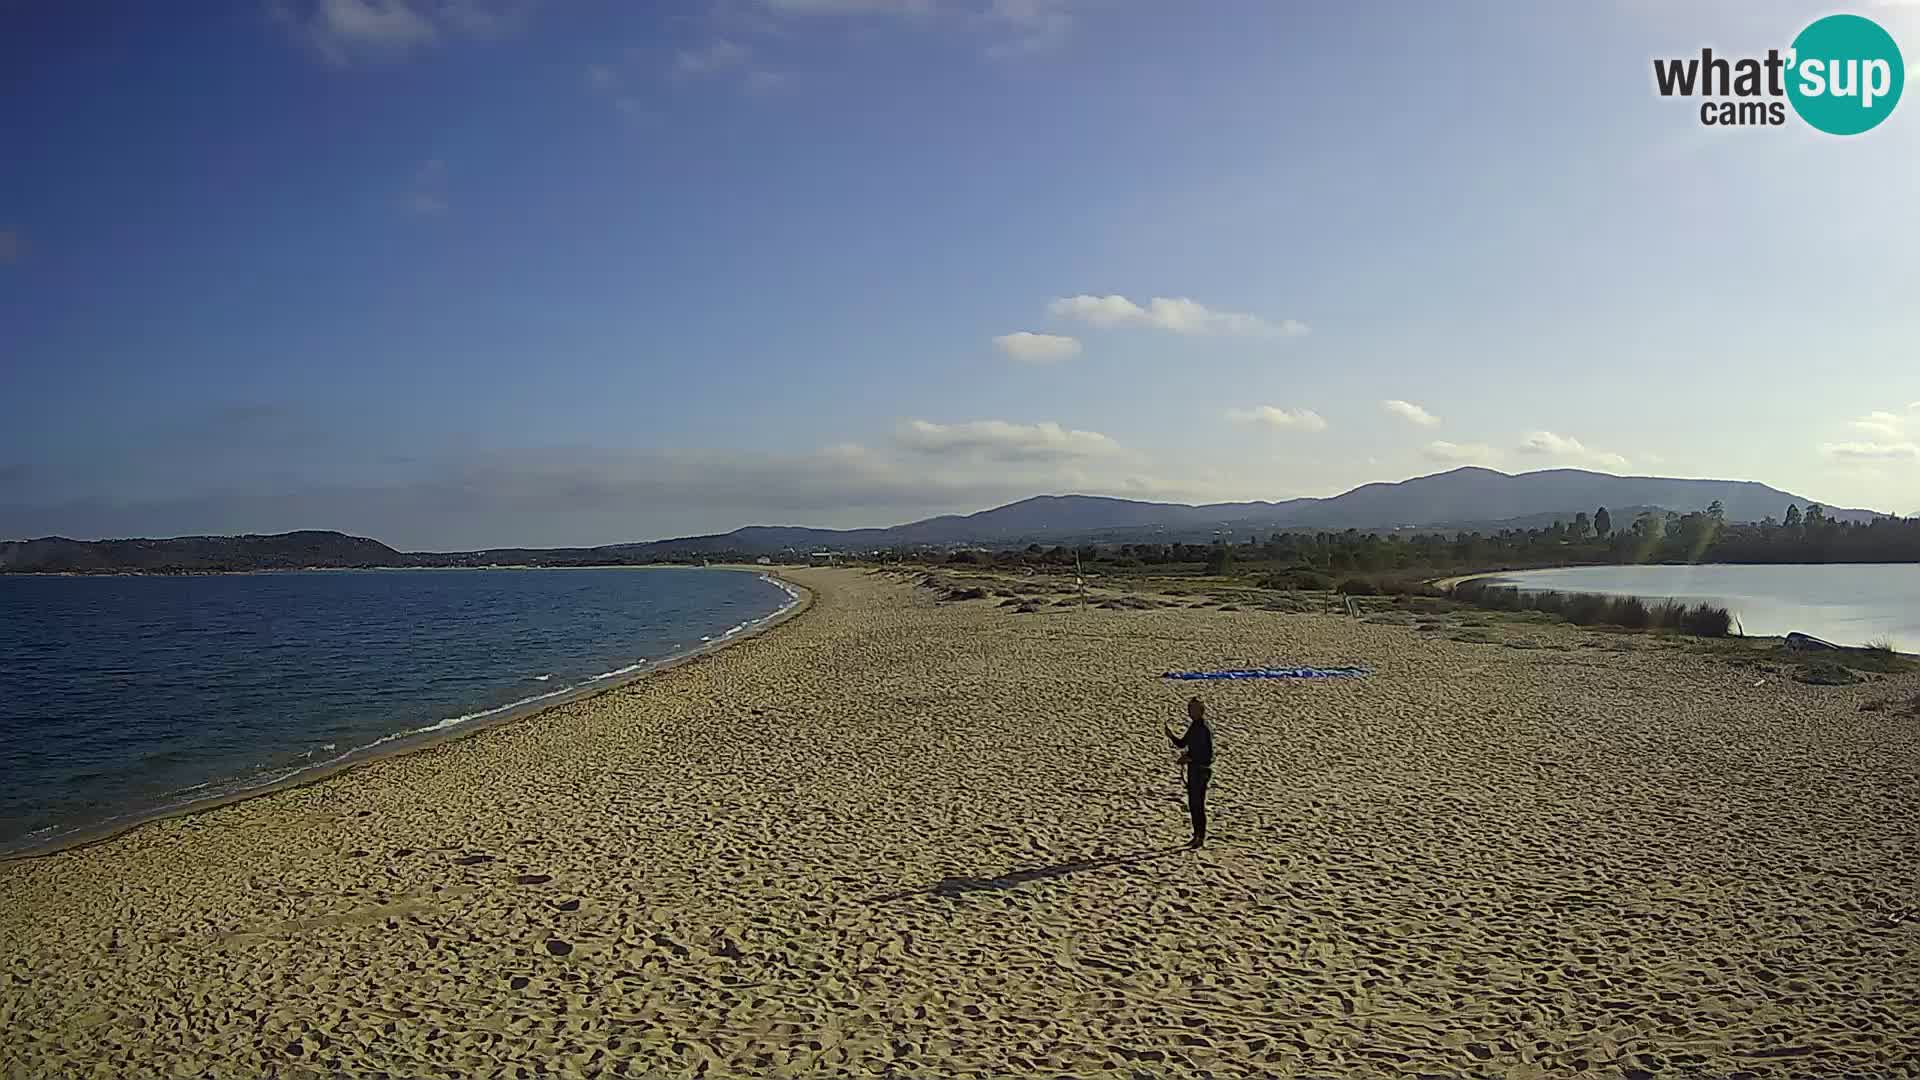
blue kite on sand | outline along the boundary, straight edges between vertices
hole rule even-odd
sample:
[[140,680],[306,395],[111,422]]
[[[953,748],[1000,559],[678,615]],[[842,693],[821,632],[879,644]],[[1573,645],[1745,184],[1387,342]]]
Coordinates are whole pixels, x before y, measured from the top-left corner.
[[1328,679],[1364,677],[1373,673],[1370,668],[1352,666],[1326,668],[1300,667],[1240,669],[1209,671],[1169,672],[1161,676],[1167,679],[1190,680],[1256,679]]

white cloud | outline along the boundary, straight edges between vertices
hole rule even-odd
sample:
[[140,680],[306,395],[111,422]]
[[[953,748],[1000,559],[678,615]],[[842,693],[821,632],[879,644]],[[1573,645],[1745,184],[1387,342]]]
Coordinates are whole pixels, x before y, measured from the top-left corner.
[[1043,364],[1070,358],[1079,354],[1082,347],[1078,339],[1068,336],[1021,331],[994,337],[993,343],[1012,359],[1028,363]]
[[955,16],[993,38],[984,51],[988,58],[1001,60],[1046,53],[1064,42],[1075,21],[1069,10],[1070,0],[976,0],[942,5],[938,0],[759,0],[762,10],[775,17],[830,17],[931,18],[942,15]]
[[617,64],[592,63],[585,68],[585,83],[591,91],[608,102],[614,110],[629,120],[642,120],[653,116],[653,110],[645,99],[627,89],[631,77]]
[[1039,494],[1077,493],[1188,502],[1275,496],[1267,465],[1238,458],[1227,468],[1173,451],[1149,455],[1129,450],[1105,435],[1052,423],[908,423],[856,441],[770,452],[695,447],[675,450],[581,445],[506,446],[391,456],[379,451],[344,475],[339,466],[355,457],[336,440],[294,443],[268,453],[258,440],[281,438],[287,418],[267,408],[226,409],[222,429],[240,428],[247,437],[124,448],[110,461],[50,467],[0,465],[0,536],[122,536],[285,531],[318,522],[415,550],[617,542],[725,531],[744,524],[885,525],[946,513],[966,513]]
[[1278,430],[1296,430],[1308,432],[1320,432],[1327,428],[1327,423],[1318,413],[1308,409],[1286,409],[1270,405],[1262,405],[1257,407],[1228,409],[1226,413],[1227,418],[1235,423],[1272,428]]
[[725,75],[738,78],[740,86],[749,93],[766,93],[783,85],[789,80],[785,74],[753,65],[754,54],[750,47],[722,37],[700,48],[680,50],[676,53],[669,73],[676,79],[704,78]]
[[1900,442],[1862,442],[1824,443],[1820,448],[1823,455],[1834,461],[1853,463],[1869,463],[1911,461],[1920,460],[1920,446],[1910,441]]
[[1848,426],[1868,436],[1864,441],[1842,441],[1821,443],[1818,448],[1821,455],[1833,462],[1860,465],[1906,462],[1920,458],[1920,405],[1918,400],[1908,404],[1904,410],[1875,410],[1848,422]]
[[750,51],[747,47],[726,39],[717,39],[706,46],[697,49],[681,50],[676,54],[673,66],[673,73],[684,76],[698,76],[743,66],[750,57]]
[[1873,436],[1876,441],[1904,442],[1910,430],[1920,431],[1920,402],[1912,402],[1901,412],[1886,410],[1876,410],[1849,422],[1849,426]]
[[1145,308],[1120,295],[1095,296],[1085,294],[1052,300],[1048,311],[1057,317],[1077,319],[1100,327],[1145,326],[1182,334],[1287,337],[1305,335],[1310,329],[1303,323],[1289,319],[1275,324],[1255,315],[1212,310],[1192,299],[1153,297]]
[[1053,461],[1114,456],[1121,450],[1118,443],[1102,433],[1064,428],[1056,423],[1022,424],[996,420],[943,424],[917,419],[906,422],[896,434],[896,444],[915,453],[935,455],[963,454],[996,461]]
[[433,216],[445,213],[449,208],[445,190],[446,184],[446,169],[443,161],[436,158],[425,161],[415,172],[410,189],[402,199],[402,204],[409,212],[423,216]]
[[933,0],[762,0],[768,9],[778,14],[809,16],[814,15],[837,16],[858,15],[919,15],[933,12]]
[[1628,466],[1628,459],[1621,454],[1589,448],[1575,438],[1544,430],[1529,433],[1517,449],[1518,453],[1559,458],[1574,464],[1603,469],[1622,469]]
[[[357,52],[378,53],[401,53],[415,46],[433,42],[439,36],[433,25],[404,0],[319,0],[301,27],[311,43],[329,59],[344,64]],[[279,10],[292,10],[284,5]]]
[[762,93],[777,89],[788,82],[788,76],[777,72],[761,69],[757,69],[747,72],[744,85],[749,92]]
[[1890,412],[1877,410],[1861,418],[1850,422],[1850,426],[1876,436],[1883,436],[1890,439],[1898,439],[1904,434],[1907,422],[1905,418]]
[[1420,405],[1400,399],[1389,399],[1382,402],[1382,406],[1387,412],[1420,426],[1434,426],[1439,424],[1440,420]]
[[1492,446],[1482,443],[1458,443],[1442,440],[1436,440],[1427,444],[1421,451],[1423,457],[1435,462],[1452,463],[1484,462],[1493,460],[1498,455]]
[[1115,295],[1103,297],[1080,295],[1075,297],[1055,299],[1049,305],[1049,311],[1056,316],[1079,319],[1100,326],[1114,326],[1132,323],[1148,323],[1147,312],[1123,296]]
[[990,58],[1005,59],[1050,51],[1064,40],[1072,24],[1072,16],[1066,12],[1064,0],[993,0],[987,18],[1011,36],[989,46],[985,52]]
[[438,0],[435,13],[440,21],[470,36],[478,38],[496,38],[519,31],[539,0]]
[[345,65],[360,59],[398,57],[450,37],[497,38],[520,29],[536,0],[313,0],[308,4],[289,0],[270,0],[273,15],[331,63]]

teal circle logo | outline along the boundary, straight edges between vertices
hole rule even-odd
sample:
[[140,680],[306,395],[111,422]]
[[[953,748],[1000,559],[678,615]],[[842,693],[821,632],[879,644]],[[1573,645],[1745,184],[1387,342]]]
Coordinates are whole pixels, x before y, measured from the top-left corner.
[[1904,83],[1904,64],[1896,42],[1879,24],[1858,15],[1840,14],[1819,19],[1802,30],[1792,43],[1787,91],[1792,106],[1804,121],[1818,130],[1835,135],[1855,135],[1874,128],[1890,114],[1899,101]]

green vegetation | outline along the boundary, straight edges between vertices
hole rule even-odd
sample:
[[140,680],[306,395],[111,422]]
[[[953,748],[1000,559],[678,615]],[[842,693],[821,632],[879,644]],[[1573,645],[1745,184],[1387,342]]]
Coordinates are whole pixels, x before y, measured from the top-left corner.
[[[1606,507],[1541,529],[1503,531],[1495,535],[1343,532],[1279,533],[1236,542],[1084,545],[892,555],[887,562],[942,566],[977,577],[1025,576],[1018,591],[1077,592],[1076,586],[1036,583],[1084,576],[1093,592],[1088,602],[1107,607],[1130,607],[1128,593],[1158,594],[1154,606],[1185,606],[1174,597],[1191,598],[1196,608],[1231,604],[1237,610],[1341,612],[1431,631],[1442,627],[1411,616],[1481,609],[1505,623],[1557,621],[1636,632],[1679,634],[1698,639],[1728,639],[1735,627],[1730,612],[1718,606],[1582,593],[1529,592],[1470,579],[1441,590],[1436,579],[1486,570],[1660,559],[1687,562],[1743,555],[1746,561],[1920,560],[1920,519],[1884,519],[1861,525],[1832,522],[1819,506],[1789,506],[1782,522],[1730,526],[1716,503],[1695,514],[1637,514],[1630,527],[1616,530]],[[1776,641],[1765,646],[1771,665],[1749,648],[1728,659],[1774,671],[1788,669],[1811,681],[1846,679],[1832,671],[1882,673],[1912,670],[1915,663],[1882,642],[1867,648],[1815,654],[1788,653]],[[1483,617],[1453,623],[1459,631],[1487,627]]]
[[1276,532],[1270,536],[1206,544],[1144,543],[1042,547],[1035,543],[1022,550],[956,552],[930,560],[985,566],[1069,567],[1078,562],[1098,572],[1202,573],[1218,577],[1248,577],[1274,589],[1329,589],[1356,578],[1370,581],[1380,594],[1418,592],[1420,579],[1474,571],[1572,565],[1719,562],[1750,563],[1920,562],[1920,519],[1885,518],[1862,524],[1831,521],[1819,505],[1785,507],[1783,522],[1728,524],[1717,502],[1695,513],[1639,513],[1627,527],[1616,528],[1607,507],[1541,528],[1446,534],[1415,531]]
[[1915,670],[1916,665],[1914,661],[1892,649],[1890,644],[1882,642],[1859,648],[1843,649],[1833,653],[1818,654],[1821,658],[1836,662],[1853,670],[1885,674],[1897,674]]
[[1582,626],[1608,625],[1637,630],[1665,630],[1705,637],[1726,637],[1731,630],[1732,618],[1727,609],[1707,604],[1686,605],[1668,601],[1650,605],[1637,597],[1606,596],[1592,593],[1524,592],[1509,586],[1496,586],[1475,580],[1456,584],[1450,594],[1454,599],[1493,611],[1514,612],[1543,612]]

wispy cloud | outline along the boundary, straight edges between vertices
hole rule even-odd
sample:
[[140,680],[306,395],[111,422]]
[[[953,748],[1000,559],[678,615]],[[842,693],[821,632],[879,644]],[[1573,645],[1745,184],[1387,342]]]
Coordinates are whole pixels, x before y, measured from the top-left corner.
[[994,0],[987,16],[1007,37],[988,46],[985,53],[993,59],[1005,59],[1047,52],[1064,41],[1074,21],[1063,0]]
[[[1076,20],[1069,9],[1072,0],[759,0],[759,10],[774,21],[834,17],[845,20],[864,18],[900,21],[925,20],[925,24],[964,25],[990,38],[983,51],[989,59],[1004,60],[1045,53],[1059,46],[1068,36]],[[740,12],[723,3],[714,11],[718,16],[740,22]]]
[[1920,460],[1920,446],[1910,441],[1890,442],[1846,442],[1821,444],[1821,453],[1831,460],[1849,463],[1882,463]]
[[895,437],[902,448],[925,454],[975,454],[988,459],[1026,461],[1109,457],[1120,452],[1119,444],[1100,432],[1070,429],[1053,422],[1024,424],[993,420],[946,424],[917,419],[905,423]]
[[1576,438],[1565,436],[1549,431],[1542,430],[1529,433],[1515,452],[1523,454],[1556,458],[1573,464],[1604,469],[1625,469],[1629,463],[1627,458],[1617,453],[1589,448]]
[[1277,430],[1294,430],[1308,432],[1320,432],[1327,428],[1327,422],[1315,411],[1308,409],[1288,409],[1270,405],[1261,405],[1249,408],[1236,408],[1227,410],[1226,417],[1231,421],[1239,424],[1264,427]]
[[1075,337],[1025,331],[1020,331],[992,338],[995,345],[1011,359],[1028,363],[1043,364],[1068,359],[1079,354],[1083,350],[1080,341]]
[[789,84],[790,78],[786,74],[764,69],[753,69],[746,73],[744,85],[746,90],[752,93],[769,93]]
[[930,14],[935,9],[932,0],[763,0],[764,6],[774,13],[785,15],[808,16],[893,15],[901,16]]
[[615,111],[628,120],[638,121],[653,115],[654,111],[645,98],[632,87],[633,80],[629,71],[617,63],[590,63],[584,69],[583,82],[590,92],[609,103]]
[[1875,410],[1848,422],[1849,427],[1868,436],[1866,440],[1825,442],[1819,445],[1818,452],[1828,460],[1839,463],[1865,465],[1904,462],[1920,459],[1920,400],[1908,404],[1904,410],[1895,409]]
[[1876,410],[1849,422],[1850,427],[1878,438],[1898,441],[1904,439],[1910,430],[1920,429],[1920,401],[1908,405],[1904,411]]
[[1428,460],[1443,463],[1457,464],[1492,461],[1498,454],[1493,447],[1483,443],[1458,443],[1442,440],[1436,440],[1427,444],[1421,451],[1423,457]]
[[680,50],[675,55],[672,68],[674,74],[680,76],[701,76],[745,66],[751,54],[751,50],[745,46],[727,39],[717,39],[707,45],[697,48]]
[[425,161],[415,172],[409,189],[402,199],[402,204],[409,212],[422,216],[435,216],[446,213],[449,209],[446,191],[446,167],[442,160],[436,158]]
[[1897,438],[1904,434],[1906,426],[1906,418],[1890,412],[1882,411],[1874,411],[1863,417],[1850,422],[1850,426],[1871,434]]
[[[1198,462],[1134,454],[1099,432],[1079,431],[1061,424],[985,420],[962,423],[911,422],[868,443],[844,442],[816,449],[774,452],[693,448],[669,451],[599,446],[507,446],[441,454],[369,453],[367,470],[350,481],[271,472],[240,475],[214,489],[191,478],[236,454],[209,446],[172,451],[133,481],[118,467],[98,480],[49,469],[37,462],[0,460],[0,537],[58,534],[89,537],[285,531],[319,522],[411,550],[469,550],[481,546],[608,543],[724,531],[744,524],[778,522],[850,527],[969,512],[1040,493],[1080,493],[1186,501],[1214,501],[1263,493],[1264,471],[1230,478]],[[307,457],[332,462],[343,456],[338,444],[314,447]]]
[[298,38],[331,63],[345,65],[361,60],[397,58],[450,38],[497,38],[520,30],[536,5],[534,0],[269,0],[272,15]]
[[1437,426],[1440,422],[1439,418],[1420,405],[1402,399],[1389,399],[1382,402],[1382,406],[1385,411],[1419,426]]
[[0,230],[0,265],[12,264],[24,256],[25,245],[17,229],[9,229]]
[[1271,337],[1288,337],[1304,335],[1310,331],[1304,323],[1289,319],[1274,323],[1256,315],[1214,310],[1188,298],[1153,297],[1144,307],[1120,295],[1095,296],[1086,294],[1052,300],[1048,310],[1057,317],[1076,319],[1100,327],[1144,326],[1181,334]]
[[469,36],[479,38],[496,38],[519,32],[538,6],[541,0],[438,0],[435,9],[441,22]]
[[749,93],[766,93],[787,84],[789,78],[783,73],[769,69],[756,63],[754,50],[749,46],[728,38],[718,38],[702,46],[680,50],[675,53],[669,72],[676,81],[720,77],[737,78],[740,86]]

